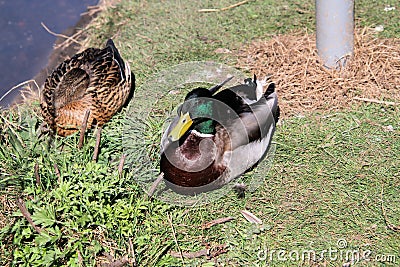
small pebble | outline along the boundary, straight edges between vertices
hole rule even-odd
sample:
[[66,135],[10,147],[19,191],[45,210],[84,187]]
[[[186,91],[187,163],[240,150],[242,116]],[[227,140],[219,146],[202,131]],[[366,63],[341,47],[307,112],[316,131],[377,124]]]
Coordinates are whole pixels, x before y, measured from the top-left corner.
[[379,25],[377,26],[373,29],[377,32],[382,32],[384,30],[384,26],[383,25]]
[[389,5],[386,5],[384,9],[385,12],[392,11],[396,9],[396,8]]
[[225,48],[218,48],[214,50],[215,53],[222,54],[227,54],[232,52],[228,49],[226,48]]
[[391,125],[387,125],[389,126],[385,126],[385,131],[389,132],[393,132],[394,130],[393,126]]
[[167,93],[171,95],[176,95],[180,93],[180,91],[178,90],[172,90]]

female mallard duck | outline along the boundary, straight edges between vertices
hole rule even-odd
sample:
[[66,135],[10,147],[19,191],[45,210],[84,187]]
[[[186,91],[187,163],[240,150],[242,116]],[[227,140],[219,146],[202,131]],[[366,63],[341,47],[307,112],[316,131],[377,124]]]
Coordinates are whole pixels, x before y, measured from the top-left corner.
[[187,94],[184,102],[178,110],[179,116],[175,118],[163,136],[160,169],[163,174],[168,186],[178,193],[187,194],[192,194],[209,191],[220,187],[254,167],[267,154],[275,129],[275,125],[279,117],[279,110],[274,83],[270,83],[264,93],[263,82],[257,81],[255,75],[253,79],[246,79],[244,84],[232,87],[215,94],[228,80],[210,89],[200,88],[195,89]]
[[[131,73],[129,64],[122,59],[112,40],[108,40],[104,49],[90,48],[61,63],[46,80],[42,91],[41,104],[42,114],[45,120],[51,129],[61,136],[67,136],[77,131],[83,125],[85,114],[89,110],[89,116],[87,120],[87,126],[90,127],[95,125],[99,126],[96,144],[99,144],[102,126],[123,106],[134,89],[134,75]],[[98,146],[97,145],[93,158],[97,160]]]

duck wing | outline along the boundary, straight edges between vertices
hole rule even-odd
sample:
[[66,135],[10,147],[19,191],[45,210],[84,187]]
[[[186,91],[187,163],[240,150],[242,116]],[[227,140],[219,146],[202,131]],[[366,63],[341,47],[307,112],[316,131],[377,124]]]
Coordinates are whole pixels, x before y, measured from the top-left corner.
[[99,122],[105,122],[110,119],[113,114],[124,105],[129,96],[132,84],[132,74],[128,63],[123,61],[111,38],[107,43],[106,48],[97,52],[94,59],[89,62],[87,71],[90,73],[90,83],[88,87],[87,93],[91,95],[95,107],[98,112]]
[[279,109],[277,95],[273,90],[275,85],[271,84],[266,91],[257,101],[257,92],[255,96],[248,90],[239,90],[239,94],[245,97],[236,100],[236,104],[229,105],[239,107],[236,118],[229,118],[224,125],[218,125],[225,128],[221,130],[217,130],[217,138],[220,133],[224,133],[230,136],[223,140],[231,146],[225,150],[223,163],[224,161],[228,170],[221,176],[221,183],[226,183],[238,176],[251,169],[259,163],[266,155],[269,150],[272,138],[274,134],[277,120],[279,116]]
[[274,83],[270,84],[265,92],[261,94],[263,87],[256,82],[251,81],[251,79],[247,79],[244,84],[225,89],[214,96],[217,101],[215,110],[217,110],[217,119],[222,127],[226,128],[230,136],[232,150],[240,146],[248,144],[255,141],[259,141],[268,136],[272,128],[274,129],[279,116],[279,108]]
[[55,126],[55,119],[59,110],[70,103],[83,98],[90,83],[90,74],[87,61],[94,58],[94,56],[100,49],[90,48],[81,53],[77,54],[70,59],[63,61],[48,77],[43,86],[41,100],[42,115],[50,126],[53,130]]

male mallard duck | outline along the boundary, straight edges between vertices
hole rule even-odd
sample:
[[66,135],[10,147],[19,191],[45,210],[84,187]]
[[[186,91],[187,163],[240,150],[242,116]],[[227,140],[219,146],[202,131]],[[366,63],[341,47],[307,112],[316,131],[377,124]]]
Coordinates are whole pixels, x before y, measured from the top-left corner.
[[[104,49],[90,48],[61,63],[46,80],[42,91],[41,104],[42,114],[45,120],[52,130],[61,136],[67,136],[77,131],[82,125],[86,111],[90,111],[86,126],[98,125],[97,145],[99,143],[102,126],[125,104],[131,92],[131,86],[133,94],[134,78],[133,72],[131,73],[129,64],[122,59],[112,40],[108,40]],[[97,146],[93,159],[97,159],[98,148]]]
[[275,129],[275,125],[279,117],[279,110],[274,83],[270,83],[264,93],[263,82],[257,81],[255,75],[253,81],[250,77],[242,84],[217,92],[226,81],[210,89],[200,88],[194,89],[186,95],[185,100],[178,110],[178,116],[174,119],[162,138],[162,148],[160,169],[168,186],[178,193],[191,194],[203,192],[219,188],[233,179],[251,169],[263,159],[269,148]]

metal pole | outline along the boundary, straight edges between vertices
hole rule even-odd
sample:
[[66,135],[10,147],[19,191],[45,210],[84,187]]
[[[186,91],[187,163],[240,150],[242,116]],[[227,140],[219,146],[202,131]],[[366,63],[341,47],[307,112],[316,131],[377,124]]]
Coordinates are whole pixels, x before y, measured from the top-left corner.
[[316,40],[318,53],[323,62],[324,65],[329,68],[335,68],[337,69],[345,65],[348,56],[353,54],[354,46],[354,0],[316,0],[316,30],[317,28]]

